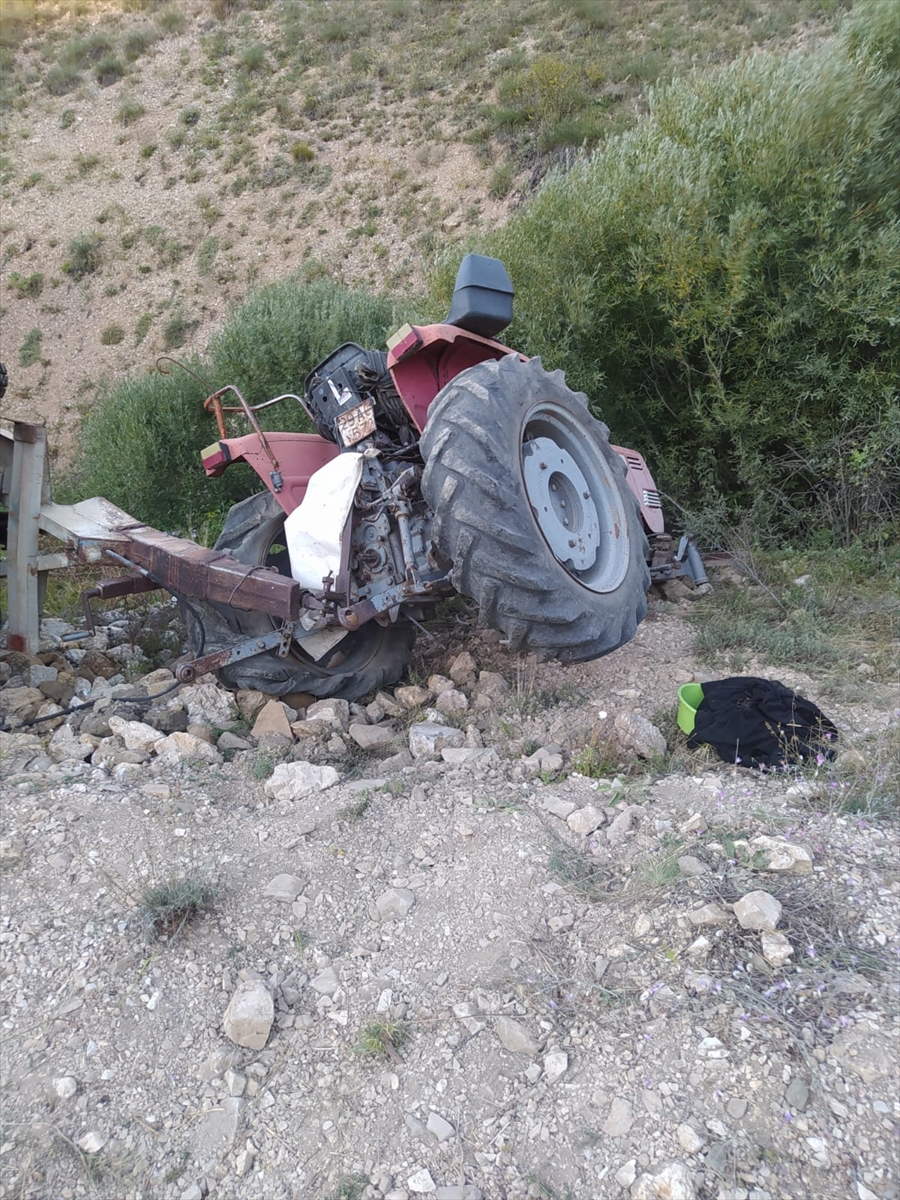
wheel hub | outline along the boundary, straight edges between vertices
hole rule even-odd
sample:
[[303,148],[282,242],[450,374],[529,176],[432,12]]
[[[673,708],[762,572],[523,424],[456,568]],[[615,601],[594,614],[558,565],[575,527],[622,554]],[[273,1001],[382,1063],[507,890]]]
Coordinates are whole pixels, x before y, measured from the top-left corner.
[[526,491],[540,529],[555,557],[569,570],[581,572],[589,570],[596,562],[600,535],[600,519],[586,479],[572,455],[549,437],[537,437],[526,442],[522,449],[523,474]]

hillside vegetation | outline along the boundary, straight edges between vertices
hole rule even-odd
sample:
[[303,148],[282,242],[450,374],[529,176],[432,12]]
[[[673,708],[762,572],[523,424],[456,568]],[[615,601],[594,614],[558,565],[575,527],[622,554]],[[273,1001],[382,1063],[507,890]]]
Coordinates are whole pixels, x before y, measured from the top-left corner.
[[[834,40],[801,37],[790,19],[821,17],[824,6],[736,4],[733,33],[717,37],[711,8],[662,0],[650,5],[530,2],[506,10],[448,2],[274,5],[198,3],[133,6],[101,22],[88,2],[65,31],[32,3],[31,21],[7,22],[6,41],[14,43],[7,95],[22,117],[65,95],[98,108],[119,83],[120,153],[145,157],[135,182],[177,192],[203,184],[187,224],[135,226],[125,203],[105,207],[95,227],[72,239],[50,291],[69,299],[57,315],[85,317],[84,344],[95,310],[126,311],[142,285],[162,297],[129,328],[115,321],[102,328],[91,361],[107,348],[123,368],[80,383],[85,420],[76,489],[103,492],[163,525],[212,523],[246,482],[189,482],[194,455],[212,432],[198,405],[204,386],[237,382],[252,400],[298,386],[316,359],[345,337],[377,345],[402,318],[436,318],[446,309],[459,256],[469,246],[504,258],[518,291],[509,343],[565,369],[571,385],[586,390],[618,439],[643,449],[675,505],[729,519],[750,511],[754,528],[781,536],[813,531],[844,547],[862,535],[877,546],[889,541],[900,480],[898,297],[900,258],[897,128],[900,22],[889,0],[861,0]],[[12,392],[31,407],[55,376],[53,343],[36,323],[23,336],[17,375],[40,378]],[[8,268],[27,252],[7,245],[8,321],[38,310],[53,315],[44,273]],[[149,354],[185,348],[205,381],[122,372]],[[430,204],[428,191],[449,184],[498,203],[489,223],[479,205]],[[9,166],[5,189],[58,195],[51,177]],[[147,98],[175,119],[163,142],[147,143]],[[239,301],[265,276],[281,276],[215,328],[224,300]],[[416,177],[387,168],[400,145],[418,145]],[[159,496],[159,465],[179,462],[180,494]],[[77,172],[98,185],[106,166],[81,150]],[[341,251],[328,260],[316,256],[312,220]],[[456,179],[443,154],[464,149],[473,172]],[[262,247],[241,281],[240,260],[251,245]],[[770,48],[720,64],[754,40]],[[371,151],[368,171],[350,182],[350,168]],[[158,91],[178,68],[180,91]],[[296,210],[311,188],[321,197]],[[280,202],[260,209],[262,191]]]
[[510,6],[479,0],[5,0],[0,28],[0,77],[5,113],[0,150],[0,256],[5,360],[14,366],[3,415],[46,419],[65,463],[71,462],[78,416],[92,409],[99,384],[151,369],[162,351],[204,352],[232,306],[257,287],[293,275],[370,288],[400,301],[422,289],[433,260],[477,232],[496,228],[539,184],[549,168],[631,126],[644,110],[647,86],[700,65],[726,62],[748,48],[815,44],[832,33],[846,0],[519,0]]

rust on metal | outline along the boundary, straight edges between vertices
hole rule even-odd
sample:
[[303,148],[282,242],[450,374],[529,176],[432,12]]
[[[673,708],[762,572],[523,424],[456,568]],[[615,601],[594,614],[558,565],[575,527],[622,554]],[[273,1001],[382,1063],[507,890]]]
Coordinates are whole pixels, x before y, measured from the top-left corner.
[[137,566],[146,570],[163,585],[185,596],[220,603],[248,611],[259,611],[281,620],[296,621],[299,616],[301,587],[294,580],[271,569],[247,566],[225,552],[201,548],[191,541],[160,532],[147,526],[131,531],[128,555]]

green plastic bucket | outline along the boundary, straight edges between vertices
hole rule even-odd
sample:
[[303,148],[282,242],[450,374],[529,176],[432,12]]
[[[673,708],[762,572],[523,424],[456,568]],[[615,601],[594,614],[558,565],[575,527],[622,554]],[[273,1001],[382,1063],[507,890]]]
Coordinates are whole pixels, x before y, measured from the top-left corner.
[[678,694],[679,699],[677,721],[679,727],[686,735],[694,731],[696,712],[704,697],[702,685],[693,682],[682,685],[679,689]]

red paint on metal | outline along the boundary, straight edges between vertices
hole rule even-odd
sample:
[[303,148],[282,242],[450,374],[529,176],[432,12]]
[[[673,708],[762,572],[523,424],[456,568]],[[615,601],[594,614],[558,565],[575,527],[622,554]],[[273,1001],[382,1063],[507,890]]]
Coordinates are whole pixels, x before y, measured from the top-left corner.
[[661,508],[654,508],[645,503],[645,492],[659,493],[657,487],[642,455],[633,450],[613,445],[611,449],[625,459],[627,466],[626,482],[638,501],[644,522],[651,533],[661,534],[665,531],[664,518]]
[[[502,344],[447,324],[436,324],[431,326],[413,327],[413,332],[420,344],[404,358],[402,347],[409,341],[410,335],[388,353],[388,366],[396,387],[414,423],[420,432],[424,429],[430,405],[437,394],[448,382],[465,369],[488,359],[500,359],[514,351]],[[518,355],[522,361],[528,361],[524,355]]]
[[217,477],[222,474],[231,461],[227,451],[220,449],[218,451],[202,458],[203,467],[207,475],[211,477]]
[[338,446],[314,434],[273,432],[266,435],[270,446],[279,463],[283,484],[281,491],[276,491],[270,478],[271,462],[255,433],[235,438],[223,439],[222,445],[227,447],[231,462],[242,461],[251,466],[288,515],[303,501],[311,476],[339,454]]
[[416,329],[411,329],[410,333],[405,336],[397,345],[393,347],[392,352],[395,361],[400,361],[411,349],[419,344],[420,338]]

